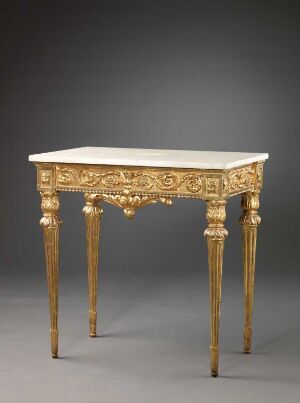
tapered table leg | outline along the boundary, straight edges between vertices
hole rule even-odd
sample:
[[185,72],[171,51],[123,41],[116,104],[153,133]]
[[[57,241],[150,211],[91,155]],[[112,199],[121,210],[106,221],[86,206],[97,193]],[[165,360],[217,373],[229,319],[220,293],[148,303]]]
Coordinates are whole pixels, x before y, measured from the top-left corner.
[[50,320],[51,353],[53,358],[57,358],[58,354],[58,329],[57,325],[58,319],[58,271],[59,249],[58,251],[59,243],[59,232],[60,220],[58,216],[59,204],[58,194],[55,192],[41,192],[42,203],[41,207],[43,214],[40,224],[43,228],[45,252],[47,274],[47,278],[49,294]]
[[251,349],[252,329],[252,319],[253,303],[254,285],[255,263],[256,247],[257,233],[257,229],[261,221],[260,217],[257,213],[259,206],[259,190],[247,192],[242,194],[242,205],[243,213],[240,219],[241,227],[242,225],[243,243],[244,278],[244,353],[250,353]]
[[210,303],[211,341],[210,345],[211,367],[211,375],[214,377],[218,376],[219,335],[220,310],[221,294],[222,268],[223,258],[224,241],[228,234],[227,230],[224,227],[224,222],[226,218],[225,206],[226,202],[224,201],[208,201],[206,217],[208,222],[208,227],[205,231],[204,234],[207,240],[208,248],[209,279],[210,289]]
[[86,228],[87,253],[88,271],[89,306],[89,333],[90,337],[96,337],[97,308],[97,282],[98,260],[99,239],[100,233],[100,221],[103,211],[99,205],[99,195],[95,194],[85,194],[85,207],[82,209],[85,216]]

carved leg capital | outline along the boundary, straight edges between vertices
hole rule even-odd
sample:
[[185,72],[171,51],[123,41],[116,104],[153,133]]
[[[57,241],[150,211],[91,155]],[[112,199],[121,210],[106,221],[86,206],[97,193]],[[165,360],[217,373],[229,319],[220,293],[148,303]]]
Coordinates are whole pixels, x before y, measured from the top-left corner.
[[101,196],[97,194],[84,193],[85,203],[85,205],[83,209],[83,214],[88,217],[95,216],[100,216],[103,214],[103,210],[100,206]]
[[59,207],[59,200],[57,192],[41,192],[41,196],[42,200],[41,207],[43,214],[40,224],[43,229],[47,274],[47,278],[49,294],[50,324],[51,350],[52,357],[56,358],[58,354],[58,330],[57,326],[58,318],[58,265],[59,253],[58,249],[59,239],[59,229],[61,222],[58,215]]
[[43,216],[40,221],[40,225],[43,227],[48,228],[57,228],[60,226],[61,222],[59,218],[58,213],[60,206],[58,194],[58,192],[40,192],[41,198],[42,199],[41,204],[41,208],[43,215]]
[[224,227],[224,223],[226,219],[226,211],[225,207],[227,202],[223,200],[221,201],[217,201],[213,200],[207,202],[207,207],[206,218],[208,222],[208,228],[205,230],[204,235],[208,240],[223,240],[228,236],[228,231]]
[[244,315],[245,319],[244,326],[244,353],[250,353],[251,349],[252,329],[252,320],[253,304],[254,286],[255,264],[257,233],[257,229],[261,222],[261,218],[258,214],[259,202],[259,190],[253,191],[242,193],[242,200],[241,205],[243,210],[243,214],[240,218],[240,223],[242,227],[243,241],[244,280]]
[[246,192],[242,194],[242,197],[241,206],[243,210],[243,213],[240,218],[240,223],[241,225],[250,226],[256,226],[260,225],[261,221],[261,217],[258,215],[259,203],[259,195],[260,191],[259,190],[255,190],[255,191]]

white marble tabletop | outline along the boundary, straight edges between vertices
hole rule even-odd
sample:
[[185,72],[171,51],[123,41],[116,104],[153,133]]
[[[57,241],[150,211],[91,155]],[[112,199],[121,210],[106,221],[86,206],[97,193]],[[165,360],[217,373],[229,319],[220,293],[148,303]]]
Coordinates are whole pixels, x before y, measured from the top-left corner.
[[111,165],[143,166],[158,167],[181,168],[210,169],[228,169],[241,166],[268,159],[268,153],[221,152],[213,151],[168,150],[155,149],[119,148],[93,147],[81,147],[76,148],[52,152],[37,154],[29,156],[29,161],[51,163],[71,163],[88,164]]

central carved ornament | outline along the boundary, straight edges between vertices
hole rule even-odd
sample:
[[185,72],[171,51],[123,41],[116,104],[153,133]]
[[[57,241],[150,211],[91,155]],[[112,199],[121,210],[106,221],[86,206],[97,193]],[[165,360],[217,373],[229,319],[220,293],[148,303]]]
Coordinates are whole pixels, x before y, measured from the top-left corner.
[[122,208],[125,216],[130,219],[134,217],[137,209],[143,207],[147,205],[156,203],[159,201],[167,206],[171,206],[172,202],[171,198],[165,197],[148,196],[144,195],[145,196],[137,195],[132,195],[128,189],[125,189],[122,194],[117,194],[113,195],[109,194],[103,194],[99,195],[99,200],[103,200],[108,203],[118,207]]

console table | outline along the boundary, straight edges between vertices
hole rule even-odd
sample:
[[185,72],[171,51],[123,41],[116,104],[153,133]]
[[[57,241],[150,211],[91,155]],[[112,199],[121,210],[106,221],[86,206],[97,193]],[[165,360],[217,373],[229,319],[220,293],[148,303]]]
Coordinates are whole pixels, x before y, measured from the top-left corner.
[[58,356],[58,300],[59,230],[61,222],[59,216],[59,191],[83,192],[85,200],[83,211],[86,223],[87,256],[89,296],[89,333],[91,337],[96,337],[96,321],[97,275],[100,222],[103,211],[100,203],[105,202],[122,208],[126,218],[133,218],[137,209],[158,202],[170,206],[174,197],[204,199],[207,204],[206,217],[209,225],[204,232],[208,247],[209,285],[210,293],[210,342],[211,376],[218,376],[219,336],[222,266],[224,242],[228,233],[224,226],[226,215],[225,208],[228,197],[242,194],[242,214],[240,220],[243,236],[244,281],[244,310],[245,314],[244,329],[244,352],[249,353],[251,348],[253,296],[257,229],[261,220],[258,214],[260,192],[263,180],[263,165],[269,154],[226,152],[189,151],[88,147],[82,147],[67,150],[38,154],[29,156],[29,160],[35,163],[37,170],[37,188],[41,195],[41,208],[43,215],[40,221],[43,230],[49,294],[51,350],[53,359]]

